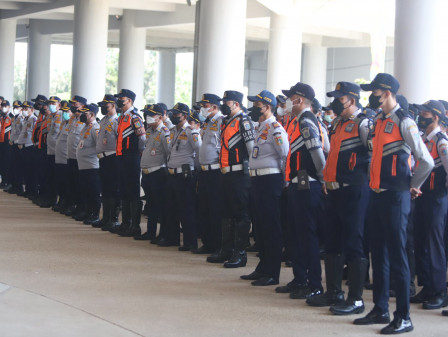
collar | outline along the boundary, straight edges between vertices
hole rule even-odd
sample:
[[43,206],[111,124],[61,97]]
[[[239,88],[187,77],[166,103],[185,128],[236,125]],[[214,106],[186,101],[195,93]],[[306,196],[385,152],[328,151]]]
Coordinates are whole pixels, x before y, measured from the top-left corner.
[[155,131],[160,131],[163,126],[164,126],[163,122],[159,123],[159,124],[155,129],[151,128]]
[[275,116],[271,116],[271,117],[260,123],[259,122],[259,126],[263,126],[267,124],[271,124],[275,122],[276,120]]
[[307,111],[310,111],[311,113],[311,109],[312,108],[308,107],[306,108],[299,113],[295,119],[298,121],[303,113]]
[[208,121],[210,122],[214,122],[219,118],[223,116],[221,112],[219,111]]
[[130,112],[134,110],[134,106],[132,105],[128,110],[123,113],[126,114],[130,115],[131,113]]
[[439,126],[437,127],[427,135],[424,137],[429,141],[430,141],[436,136],[437,132],[438,134],[441,130]]
[[386,114],[385,114],[384,110],[382,113],[382,118],[387,119],[385,118],[390,118],[396,114],[396,110],[397,112],[400,108],[400,106],[397,102],[397,104],[392,110],[390,113]]

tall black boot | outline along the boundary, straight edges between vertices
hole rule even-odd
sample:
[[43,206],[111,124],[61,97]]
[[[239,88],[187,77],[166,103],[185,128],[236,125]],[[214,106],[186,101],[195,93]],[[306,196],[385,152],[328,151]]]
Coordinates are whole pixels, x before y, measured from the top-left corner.
[[349,262],[348,265],[348,272],[349,290],[348,294],[347,299],[344,304],[333,306],[330,309],[331,312],[336,315],[344,315],[359,314],[364,312],[364,303],[362,297],[364,284],[365,280],[366,270],[368,266],[368,260],[364,258],[360,258]]
[[247,244],[249,233],[250,225],[249,220],[244,219],[236,222],[235,225],[235,237],[234,250],[232,255],[228,261],[224,263],[224,268],[232,268],[245,267],[247,262],[247,254],[245,248]]
[[103,198],[102,203],[102,213],[103,215],[100,223],[101,227],[102,227],[110,223],[112,214],[112,207],[110,202],[110,198]]
[[141,200],[134,200],[129,202],[130,206],[130,214],[131,222],[130,220],[131,225],[126,228],[122,230],[119,230],[118,234],[121,236],[126,237],[136,236],[141,234],[140,224],[141,218],[142,203]]
[[117,228],[116,233],[120,235],[124,233],[128,232],[131,226],[131,202],[128,200],[122,200],[122,221],[119,227]]
[[344,256],[340,254],[326,254],[325,259],[325,272],[327,291],[320,295],[313,296],[307,299],[306,303],[311,306],[319,307],[339,305],[344,303],[344,293],[341,288],[342,281],[344,260]]
[[114,198],[109,198],[108,201],[110,209],[110,221],[102,227],[102,230],[107,231],[109,231],[113,233],[116,233],[120,225],[119,221],[119,217],[121,209],[119,202]]
[[232,219],[226,218],[222,220],[222,240],[221,249],[217,252],[208,257],[207,258],[207,262],[212,263],[222,263],[228,260],[232,256],[233,250],[234,231],[234,227]]

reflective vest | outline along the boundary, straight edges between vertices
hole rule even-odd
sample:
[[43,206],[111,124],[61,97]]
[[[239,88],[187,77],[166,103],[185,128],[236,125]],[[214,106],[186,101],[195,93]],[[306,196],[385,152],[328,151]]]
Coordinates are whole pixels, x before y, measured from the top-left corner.
[[246,125],[252,126],[250,120],[242,113],[229,120],[224,119],[221,128],[221,140],[220,163],[221,167],[226,167],[243,163],[244,160],[248,160],[249,157],[243,135]]
[[49,114],[42,122],[39,134],[39,141],[38,148],[40,149],[44,149],[46,146],[47,142],[47,138],[49,121],[48,119],[51,118]]
[[372,152],[370,171],[370,187],[373,189],[385,189],[398,191],[410,189],[411,169],[411,149],[405,142],[401,134],[400,127],[401,122],[406,116],[404,110],[400,109],[395,112],[395,120],[390,115],[382,119],[383,113],[377,116],[372,127],[373,132],[369,141],[369,146]]
[[338,118],[335,122],[330,133],[330,151],[328,155],[323,173],[325,182],[334,182],[358,185],[366,183],[368,178],[367,176],[369,160],[369,156],[367,148],[363,145],[359,131],[361,122],[366,118],[362,113],[355,117],[344,122]]
[[2,121],[1,120],[0,135],[0,143],[7,142],[9,142],[11,129],[11,117],[8,115],[10,114],[7,114],[1,117]]
[[119,156],[129,154],[139,154],[139,138],[141,134],[146,134],[143,125],[143,121],[137,113],[131,112],[130,114],[126,113],[120,116],[118,123],[118,134],[116,150],[116,155]]
[[38,144],[40,139],[40,131],[43,120],[43,116],[44,115],[40,114],[39,115],[34,126],[34,128],[32,134],[32,140],[33,144]]
[[441,139],[447,140],[447,137],[443,133],[439,132],[435,136],[431,141],[424,141],[434,161],[435,165],[431,173],[422,185],[421,189],[422,193],[429,192],[439,195],[447,194],[446,187],[446,172],[443,165],[438,150],[439,152],[438,146]]

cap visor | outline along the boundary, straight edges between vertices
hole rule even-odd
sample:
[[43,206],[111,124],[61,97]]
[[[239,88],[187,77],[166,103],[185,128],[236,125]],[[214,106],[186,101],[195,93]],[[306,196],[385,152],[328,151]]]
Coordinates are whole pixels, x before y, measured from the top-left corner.
[[289,90],[282,90],[282,92],[286,97],[290,97],[291,91]]
[[339,91],[331,91],[326,94],[328,98],[329,97],[339,98],[345,95],[348,95]]
[[247,96],[247,99],[252,102],[261,101],[263,100],[256,96]]
[[370,84],[361,84],[360,86],[362,90],[367,91],[372,91],[376,89],[372,84],[373,83],[368,83]]

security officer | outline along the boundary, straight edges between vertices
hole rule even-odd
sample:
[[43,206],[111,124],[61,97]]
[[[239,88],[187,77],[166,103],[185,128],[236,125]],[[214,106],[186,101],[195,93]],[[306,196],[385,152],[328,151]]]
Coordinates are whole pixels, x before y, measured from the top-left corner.
[[162,108],[164,112],[163,117],[163,122],[166,127],[170,130],[173,129],[174,126],[170,119],[168,115],[168,108],[165,103],[160,103],[162,102],[158,103],[157,104]]
[[201,237],[203,246],[192,252],[198,254],[211,253],[217,253],[221,246],[221,217],[222,178],[219,161],[219,155],[221,146],[220,137],[222,118],[223,116],[220,111],[221,102],[221,98],[215,94],[205,93],[197,104],[200,104],[200,113],[205,120],[200,133],[202,139],[202,143],[198,154],[200,169],[198,176],[198,223],[202,233]]
[[[324,294],[309,298],[306,303],[313,306],[331,306],[330,311],[337,315],[346,315],[364,312],[364,304],[362,297],[365,276],[368,265],[368,260],[365,255],[363,243],[365,215],[369,198],[368,178],[367,174],[369,162],[368,145],[369,121],[357,106],[360,96],[360,86],[350,82],[339,82],[334,91],[328,92],[326,96],[334,98],[330,107],[338,117],[334,121],[330,135],[331,141],[330,150],[324,170],[325,185],[323,185],[324,193],[328,195],[326,210],[328,215],[326,223],[326,239],[325,270],[327,290]],[[348,266],[348,274],[349,294],[344,303],[344,294],[341,288],[344,261]]]
[[286,99],[288,98],[283,95],[277,95],[276,97],[277,105],[274,111],[274,114],[278,122],[283,125],[283,122],[284,124],[286,118],[289,116],[286,112]]
[[[415,122],[404,112],[396,102],[395,97],[399,87],[398,81],[391,74],[379,73],[370,84],[362,84],[361,89],[372,92],[369,98],[370,107],[375,110],[381,108],[382,110],[376,117],[372,126],[369,145],[372,154],[370,168],[370,186],[372,190],[369,203],[368,216],[370,221],[376,225],[370,229],[371,250],[373,273],[373,299],[375,306],[366,317],[355,320],[355,324],[361,325],[386,323],[390,322],[388,307],[390,277],[395,280],[396,300],[397,309],[394,313],[394,319],[390,324],[381,330],[381,334],[393,334],[406,332],[414,330],[409,315],[409,286],[410,282],[409,269],[406,252],[406,230],[411,198],[417,198],[421,193],[420,188],[434,166],[434,162],[422,140]],[[410,159],[411,151],[419,164],[411,176]]]
[[93,228],[101,226],[102,230],[107,231],[114,231],[118,229],[119,223],[118,219],[120,210],[119,182],[117,178],[119,175],[118,161],[116,155],[116,147],[118,135],[118,116],[116,110],[116,104],[117,98],[113,95],[106,94],[102,101],[97,103],[100,107],[103,117],[100,122],[100,128],[96,145],[97,155],[99,159],[99,171],[101,182],[103,216],[101,222],[92,224]]
[[180,241],[179,236],[179,221],[181,222],[183,231],[183,245],[179,247],[179,251],[190,251],[197,247],[196,201],[195,193],[196,189],[196,173],[194,165],[194,161],[201,145],[201,139],[199,134],[199,130],[193,130],[187,121],[190,111],[189,107],[185,104],[181,103],[177,103],[171,110],[172,114],[171,121],[175,126],[171,131],[170,136],[170,152],[168,156],[167,163],[169,173],[167,187],[167,200],[170,200],[172,209],[166,212],[167,227],[166,242],[159,241],[158,245],[178,245]]
[[275,285],[279,283],[283,243],[281,223],[281,197],[284,184],[284,171],[286,160],[289,150],[289,141],[285,130],[276,120],[273,111],[277,104],[275,96],[265,89],[256,96],[248,96],[248,100],[254,102],[250,117],[259,122],[255,137],[253,151],[250,157],[249,162],[251,181],[250,193],[252,208],[252,223],[257,227],[257,242],[260,260],[254,272],[248,275],[241,276],[242,279],[253,280],[252,285],[257,286],[264,286]]
[[17,142],[20,153],[20,161],[23,166],[23,173],[25,184],[25,190],[24,197],[32,199],[38,195],[36,175],[34,174],[36,162],[34,160],[34,145],[32,135],[37,119],[34,113],[34,103],[30,101],[24,101],[22,105],[22,112],[24,119],[22,129]]
[[208,257],[206,262],[215,263],[224,263],[224,267],[231,268],[244,267],[247,262],[247,255],[245,248],[249,240],[248,238],[250,226],[249,209],[249,190],[250,186],[249,165],[249,156],[252,152],[254,141],[254,132],[253,125],[248,116],[243,112],[242,107],[243,94],[237,91],[224,91],[223,103],[220,109],[224,116],[221,127],[221,139],[220,162],[222,177],[223,204],[222,215],[222,244],[219,252]]
[[11,127],[11,136],[9,141],[11,148],[11,155],[10,176],[12,187],[7,193],[15,193],[20,196],[23,196],[24,192],[23,185],[23,166],[20,162],[20,154],[18,146],[18,139],[20,135],[22,129],[24,118],[21,106],[22,102],[16,100],[13,103],[13,111],[14,116]]
[[13,116],[10,112],[10,104],[8,100],[4,100],[1,104],[1,113],[0,118],[1,122],[0,133],[0,174],[2,178],[2,185],[1,187],[7,190],[12,187],[11,183],[8,179],[8,174],[10,162],[10,147],[9,142],[11,131],[11,124]]
[[146,196],[146,201],[149,206],[147,224],[147,233],[135,237],[136,240],[150,240],[156,244],[157,224],[160,221],[160,227],[159,236],[163,237],[163,233],[165,222],[164,218],[165,214],[164,208],[167,205],[164,203],[167,177],[167,173],[166,162],[169,151],[170,133],[169,129],[164,125],[162,120],[164,113],[163,109],[159,104],[154,104],[143,110],[147,126],[145,150],[143,152],[141,160],[142,178],[141,184]]
[[448,305],[448,298],[446,290],[446,260],[444,238],[446,226],[445,218],[448,206],[447,192],[448,154],[448,140],[446,135],[440,131],[440,121],[445,120],[445,108],[440,101],[431,100],[422,105],[418,120],[418,128],[424,133],[423,139],[435,163],[434,167],[430,175],[423,184],[421,189],[422,195],[415,202],[414,234],[416,266],[419,283],[424,287],[418,294],[411,298],[411,303],[423,303],[423,309],[437,309]]
[[114,97],[117,97],[117,107],[121,109],[122,113],[119,119],[117,134],[118,132],[116,154],[118,158],[120,182],[119,180],[119,187],[122,205],[122,222],[117,231],[120,236],[135,236],[141,234],[140,224],[142,204],[140,200],[140,177],[141,173],[140,164],[140,156],[144,148],[146,137],[143,122],[133,105],[136,97],[135,93],[127,89],[123,89]]
[[322,111],[324,112],[323,117],[323,122],[326,126],[327,130],[330,130],[333,123],[333,121],[336,117],[336,116],[331,108],[331,107],[330,103],[328,106],[324,107],[322,107]]
[[82,196],[84,200],[85,208],[87,214],[83,222],[85,224],[96,224],[100,222],[99,217],[99,213],[101,206],[101,201],[100,197],[101,191],[101,186],[99,174],[99,161],[96,149],[97,138],[100,127],[96,120],[96,115],[99,110],[97,104],[89,104],[79,110],[81,112],[80,119],[84,126],[80,134],[80,140],[76,150],[76,154],[79,172],[79,183],[81,186]]
[[311,110],[311,105],[315,94],[313,88],[306,84],[299,82],[287,93],[288,98],[287,105],[292,105],[292,113],[296,116],[293,121],[289,136],[290,148],[287,160],[285,176],[289,183],[288,190],[289,233],[286,245],[291,256],[293,267],[294,279],[285,286],[275,288],[277,293],[290,293],[290,297],[296,299],[303,299],[323,293],[322,292],[319,239],[318,241],[316,218],[322,197],[321,186],[322,188],[323,175],[322,171],[325,165],[325,159],[323,149],[323,137],[319,122]]

